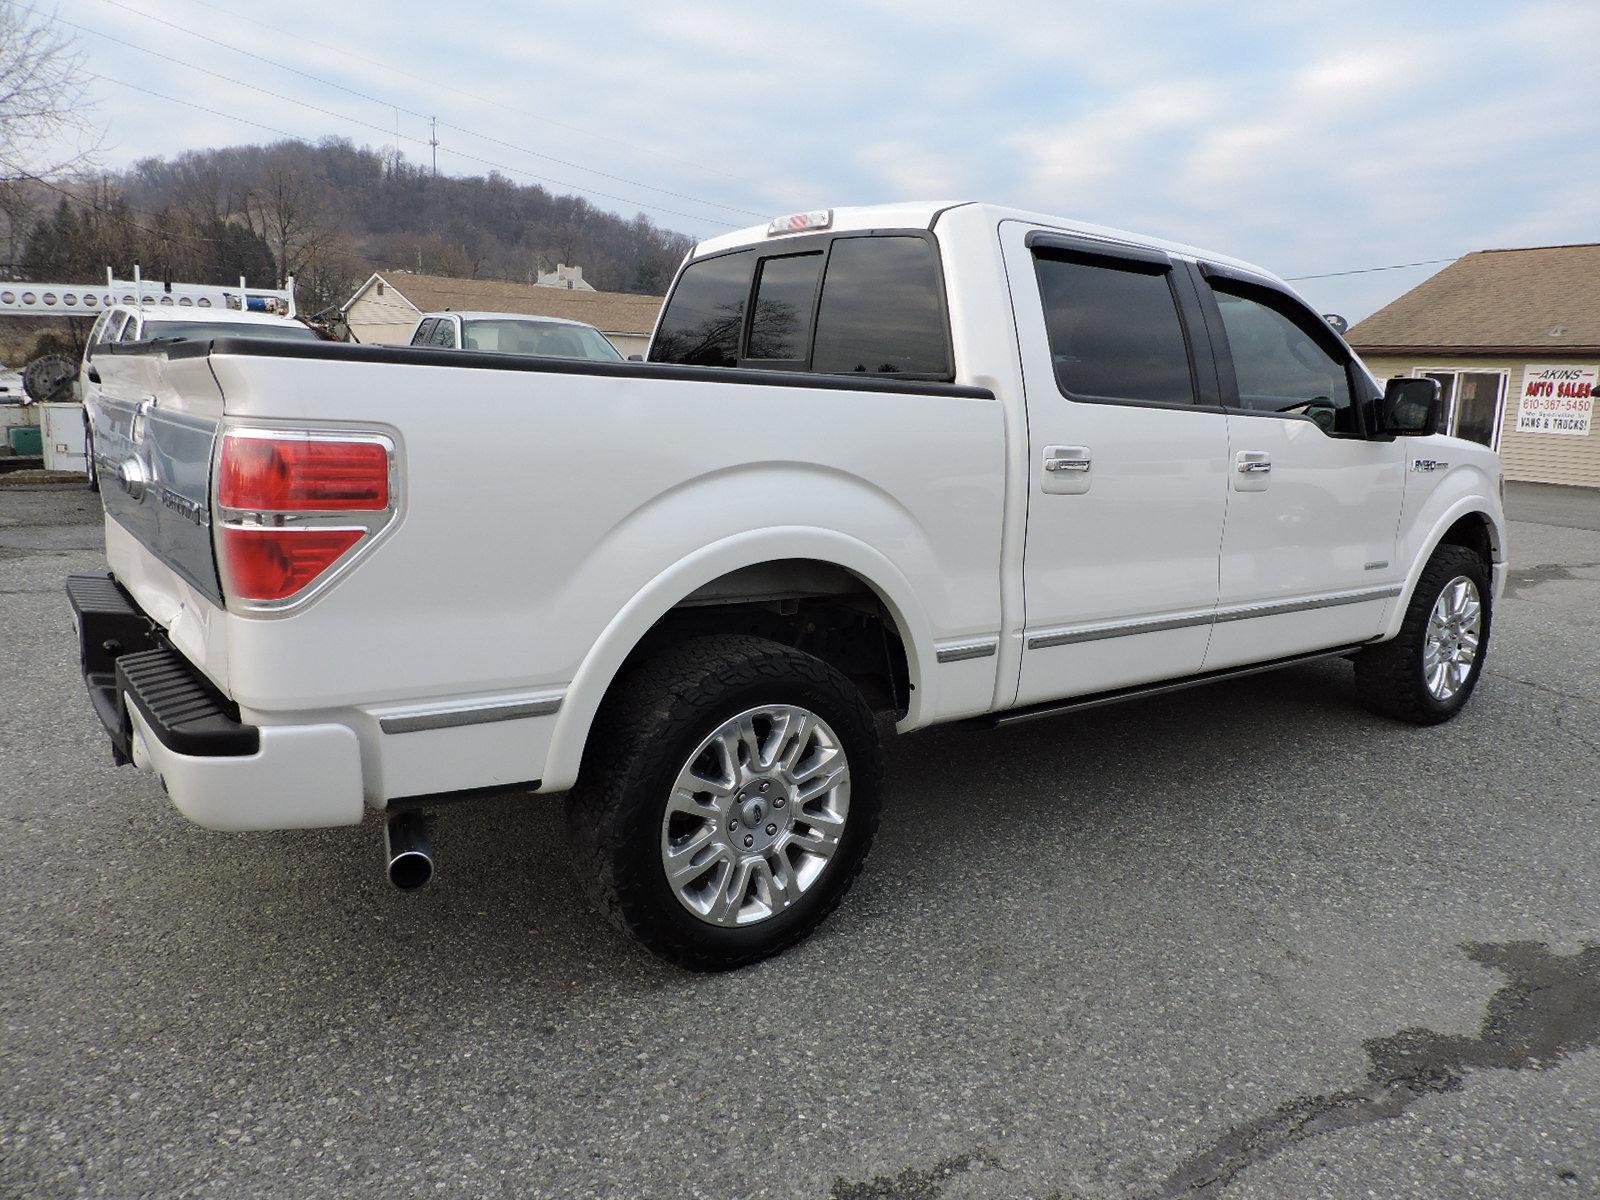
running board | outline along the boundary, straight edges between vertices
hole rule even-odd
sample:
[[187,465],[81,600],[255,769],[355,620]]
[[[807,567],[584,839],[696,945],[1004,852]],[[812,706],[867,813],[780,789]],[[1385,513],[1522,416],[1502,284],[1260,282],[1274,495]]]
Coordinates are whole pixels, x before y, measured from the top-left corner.
[[1161,695],[1200,686],[1249,676],[1299,664],[1348,655],[1362,648],[1366,642],[1329,649],[1143,685],[1118,689],[1015,709],[976,719],[992,727],[1003,727],[1038,719],[1081,711],[1130,700]]

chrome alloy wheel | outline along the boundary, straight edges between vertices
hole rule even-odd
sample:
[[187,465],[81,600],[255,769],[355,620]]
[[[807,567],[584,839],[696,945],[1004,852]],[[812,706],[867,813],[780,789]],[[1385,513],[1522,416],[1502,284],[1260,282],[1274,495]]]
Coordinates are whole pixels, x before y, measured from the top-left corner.
[[1431,695],[1438,701],[1447,702],[1457,694],[1470,674],[1478,653],[1481,638],[1482,608],[1476,584],[1467,576],[1456,576],[1445,585],[1429,616],[1423,648],[1423,669],[1426,685]]
[[849,810],[850,770],[841,742],[826,722],[807,709],[786,705],[753,708],[726,721],[701,742],[677,776],[662,822],[661,857],[667,880],[678,900],[701,920],[719,926],[743,926],[766,920],[794,904],[821,876],[839,845]]

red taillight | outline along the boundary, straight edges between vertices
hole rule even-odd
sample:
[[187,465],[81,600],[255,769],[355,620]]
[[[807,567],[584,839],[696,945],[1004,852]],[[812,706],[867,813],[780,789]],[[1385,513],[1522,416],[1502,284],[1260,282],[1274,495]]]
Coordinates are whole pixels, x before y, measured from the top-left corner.
[[252,511],[369,511],[385,509],[389,503],[389,467],[387,446],[372,441],[262,437],[231,434],[224,441],[219,471],[218,502],[222,507]]
[[224,436],[217,471],[217,554],[226,598],[276,608],[292,602],[335,567],[363,552],[396,517],[395,497],[391,495],[392,441],[379,433],[301,434],[286,431],[235,431]]
[[309,585],[367,533],[364,529],[272,528],[225,526],[221,532],[225,572],[232,594],[245,600],[274,601],[289,597]]

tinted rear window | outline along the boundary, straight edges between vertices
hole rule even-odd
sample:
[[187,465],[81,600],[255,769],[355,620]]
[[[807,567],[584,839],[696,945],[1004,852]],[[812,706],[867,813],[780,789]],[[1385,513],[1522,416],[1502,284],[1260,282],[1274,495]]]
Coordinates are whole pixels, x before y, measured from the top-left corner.
[[1062,392],[1083,396],[1172,403],[1193,403],[1194,398],[1187,347],[1167,273],[1040,256],[1036,265],[1055,375]]
[[948,377],[950,371],[947,338],[934,246],[920,238],[901,236],[838,238],[831,247],[818,317],[811,369],[825,373],[906,373]]
[[710,366],[736,366],[739,342],[755,256],[752,250],[702,260],[685,268],[674,290],[651,348],[650,360],[676,364]]
[[805,360],[809,349],[812,313],[817,280],[822,266],[823,253],[816,253],[765,259],[760,266],[747,358],[769,360]]

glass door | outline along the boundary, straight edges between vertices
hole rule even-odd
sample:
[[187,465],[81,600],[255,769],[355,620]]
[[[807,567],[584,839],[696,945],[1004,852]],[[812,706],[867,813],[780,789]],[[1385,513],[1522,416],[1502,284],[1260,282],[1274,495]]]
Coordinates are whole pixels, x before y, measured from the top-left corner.
[[1464,372],[1459,375],[1456,395],[1453,407],[1452,432],[1455,436],[1474,441],[1491,448],[1496,446],[1501,395],[1506,376],[1500,373],[1482,372]]
[[1497,447],[1501,408],[1507,376],[1502,372],[1488,372],[1417,370],[1416,376],[1431,378],[1439,382],[1445,414],[1443,432],[1493,448]]

